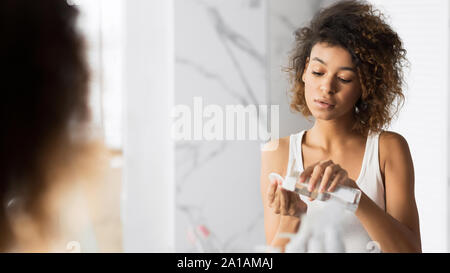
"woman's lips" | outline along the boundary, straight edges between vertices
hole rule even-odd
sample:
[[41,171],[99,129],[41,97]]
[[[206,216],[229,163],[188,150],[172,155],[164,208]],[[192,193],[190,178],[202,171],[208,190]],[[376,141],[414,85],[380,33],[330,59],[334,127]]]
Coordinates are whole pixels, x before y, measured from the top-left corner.
[[319,100],[314,100],[315,103],[319,108],[324,109],[330,109],[334,108],[335,105],[333,105],[323,102]]

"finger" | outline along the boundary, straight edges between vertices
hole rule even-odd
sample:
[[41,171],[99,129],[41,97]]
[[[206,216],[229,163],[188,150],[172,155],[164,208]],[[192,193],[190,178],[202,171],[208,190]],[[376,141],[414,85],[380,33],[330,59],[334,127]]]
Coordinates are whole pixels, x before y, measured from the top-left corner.
[[302,202],[298,196],[299,195],[291,195],[290,200],[290,204],[288,212],[290,216],[291,215],[294,216],[299,217],[303,211],[303,206],[301,205],[305,203],[303,202]]
[[337,186],[342,183],[342,180],[345,179],[346,175],[345,172],[341,171],[339,171],[336,175],[335,177],[331,183],[327,191],[330,192],[334,192]]
[[278,187],[276,191],[274,200],[273,205],[274,213],[276,214],[280,214],[280,188]]
[[267,194],[266,194],[269,207],[272,207],[274,202],[275,194],[277,187],[277,183],[271,181],[269,184],[267,191]]
[[295,205],[296,203],[296,209],[295,207],[297,214],[296,212],[296,216],[300,216],[302,213],[306,213],[306,212],[308,208],[308,207],[305,202],[303,202],[299,197],[297,201],[296,199]]
[[331,164],[326,167],[322,178],[320,184],[319,189],[319,193],[323,193],[327,188],[329,184],[331,184],[332,181],[336,173],[340,170],[340,166],[339,165]]
[[301,174],[299,178],[299,182],[304,183],[308,177],[312,174],[313,168],[313,166],[306,168]]
[[296,193],[290,193],[290,201],[289,214],[298,217],[298,216],[305,211],[304,206],[306,206],[306,204],[301,200],[300,196]]
[[287,215],[288,213],[288,208],[289,204],[288,200],[287,191],[282,188],[280,190],[280,214],[283,215]]
[[299,194],[295,193],[292,192],[286,191],[287,195],[286,194],[287,201],[287,205],[286,210],[287,208],[287,213],[290,215],[292,215],[292,208],[295,208],[295,196]]
[[304,183],[308,177],[310,177],[313,171],[315,166],[321,163],[319,162],[316,163],[306,168],[301,174],[299,178],[299,181],[302,183]]
[[314,191],[315,188],[322,176],[325,169],[328,165],[332,164],[334,163],[330,160],[328,161],[323,161],[319,164],[314,167],[313,172],[311,176],[311,178],[308,184],[308,189],[310,192]]
[[302,213],[306,213],[307,211],[308,206],[307,205],[304,201],[299,198],[298,197],[298,201],[296,203],[298,207],[299,212]]
[[291,215],[296,215],[296,209],[297,203],[296,196],[298,196],[298,194],[288,193],[288,197],[287,195],[289,201],[288,214]]
[[322,168],[324,168],[320,165],[316,165],[314,168],[313,173],[312,173],[308,183],[308,191],[311,192],[314,190],[315,186],[318,182],[321,177],[323,171]]

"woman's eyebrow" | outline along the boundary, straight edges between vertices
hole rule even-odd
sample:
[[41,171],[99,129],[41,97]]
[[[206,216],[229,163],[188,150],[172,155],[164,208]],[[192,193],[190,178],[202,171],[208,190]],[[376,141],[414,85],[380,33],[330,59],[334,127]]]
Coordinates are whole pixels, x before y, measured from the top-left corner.
[[[356,70],[354,68],[350,67],[342,66],[344,67],[339,67],[339,70],[348,70],[356,73]],[[319,58],[318,57],[314,57],[313,60],[317,61],[325,65],[326,65],[328,64]]]

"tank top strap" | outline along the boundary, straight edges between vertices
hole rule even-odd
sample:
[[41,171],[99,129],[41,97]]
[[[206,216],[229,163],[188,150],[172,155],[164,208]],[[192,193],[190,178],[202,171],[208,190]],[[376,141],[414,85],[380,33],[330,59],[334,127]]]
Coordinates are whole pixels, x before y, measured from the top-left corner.
[[368,135],[366,146],[360,177],[361,179],[358,184],[364,182],[364,178],[367,174],[371,175],[375,175],[377,181],[381,181],[381,174],[379,166],[379,137],[380,133],[372,132]]
[[[375,176],[377,181],[382,181],[381,173],[380,169],[379,152],[380,132],[373,133],[369,134],[368,141],[367,145],[368,144],[369,146],[366,152],[368,153],[367,155],[367,159],[365,163],[364,169],[366,169],[366,172],[370,172],[370,174]],[[383,187],[384,187],[383,183],[381,183]]]
[[381,175],[379,157],[379,138],[380,132],[368,134],[366,152],[364,161],[361,172],[362,172],[357,182],[358,186],[381,208],[385,210],[385,190],[383,180]]

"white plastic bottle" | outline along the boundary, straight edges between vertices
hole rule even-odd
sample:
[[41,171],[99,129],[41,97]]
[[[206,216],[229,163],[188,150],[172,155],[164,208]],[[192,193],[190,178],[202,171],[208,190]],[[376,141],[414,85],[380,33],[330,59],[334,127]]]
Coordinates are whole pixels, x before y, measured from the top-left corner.
[[329,200],[338,204],[342,206],[346,209],[350,211],[355,212],[358,207],[361,196],[361,191],[357,189],[341,185],[337,186],[334,192],[327,192],[319,193],[317,188],[310,192],[308,189],[309,178],[303,183],[299,182],[299,178],[300,174],[297,173],[293,175],[289,176],[285,178],[276,173],[269,174],[269,178],[272,182],[277,180],[282,181],[282,187],[287,190],[296,192],[301,195],[322,201],[327,201]]

